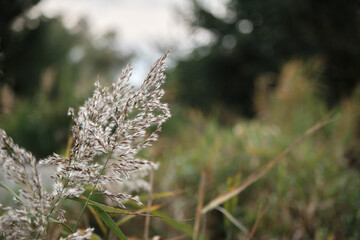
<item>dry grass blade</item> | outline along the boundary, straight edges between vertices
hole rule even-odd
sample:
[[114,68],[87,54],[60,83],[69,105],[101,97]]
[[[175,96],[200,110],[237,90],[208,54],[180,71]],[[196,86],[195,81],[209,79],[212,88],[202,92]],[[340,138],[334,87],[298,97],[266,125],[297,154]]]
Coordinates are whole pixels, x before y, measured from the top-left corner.
[[251,232],[248,237],[247,240],[251,240],[255,233],[257,228],[258,228],[258,226],[260,222],[263,218],[266,213],[269,209],[270,206],[267,206],[259,215],[251,231]]
[[247,234],[249,233],[246,227],[244,226],[238,221],[225,209],[219,206],[215,208],[215,209],[219,211],[227,217],[230,221],[231,222],[240,230],[244,233]]
[[334,119],[329,119],[331,120],[326,120],[319,122],[312,127],[307,130],[303,135],[296,140],[284,151],[273,160],[267,164],[263,167],[256,171],[247,178],[238,186],[233,188],[227,192],[218,196],[214,199],[202,209],[202,215],[213,209],[224,203],[224,202],[240,193],[250,185],[262,177],[268,172],[288,154],[300,143],[307,137],[315,132],[321,128],[334,121]]
[[[116,222],[117,225],[120,226],[125,223],[127,222],[136,216],[146,216],[157,217],[159,216],[153,215],[149,215],[150,214],[145,215],[141,215],[142,213],[147,212],[148,212],[148,208],[146,207],[147,208],[143,208],[135,212],[136,215],[128,215],[123,217],[123,218]],[[162,206],[159,204],[157,205],[152,205],[150,211],[152,212],[159,209]]]
[[203,206],[204,197],[205,191],[205,181],[206,175],[204,170],[201,175],[201,179],[198,198],[198,203],[196,213],[195,225],[194,226],[193,240],[197,240],[198,239],[200,226],[201,220],[201,210]]

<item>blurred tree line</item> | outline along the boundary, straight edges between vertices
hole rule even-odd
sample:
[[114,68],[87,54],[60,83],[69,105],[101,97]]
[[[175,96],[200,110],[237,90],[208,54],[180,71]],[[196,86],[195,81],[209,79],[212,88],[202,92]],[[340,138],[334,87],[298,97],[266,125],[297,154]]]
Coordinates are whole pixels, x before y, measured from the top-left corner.
[[96,38],[89,33],[87,22],[83,19],[72,29],[65,28],[60,17],[49,18],[44,16],[33,16],[28,12],[40,0],[2,0],[0,4],[0,41],[1,51],[0,59],[1,79],[0,83],[1,99],[1,108],[0,127],[7,131],[17,143],[29,149],[37,155],[41,157],[58,150],[65,146],[68,138],[70,120],[66,115],[69,106],[77,107],[90,93],[93,88],[93,83],[99,75],[101,80],[108,81],[117,75],[122,66],[128,61],[129,57],[119,52],[115,45],[116,34],[110,32],[103,36]]
[[213,37],[210,44],[196,48],[186,60],[180,61],[172,76],[176,83],[178,101],[190,106],[197,107],[207,111],[212,111],[214,106],[233,111],[248,116],[254,116],[253,96],[256,80],[263,75],[267,75],[269,80],[268,87],[276,87],[276,75],[284,64],[291,59],[308,59],[315,56],[323,60],[322,94],[329,106],[333,106],[341,99],[350,95],[352,91],[359,82],[360,76],[360,2],[356,0],[348,0],[344,1],[330,0],[325,1],[309,0],[298,1],[292,0],[227,0],[225,14],[209,8],[207,1],[192,0],[194,17],[188,19],[194,32],[205,31]]
[[[302,1],[286,0],[227,0],[225,14],[220,14],[210,8],[204,1],[193,0],[193,12],[186,14],[194,32],[205,31],[213,37],[208,45],[196,47],[187,59],[178,61],[178,65],[169,77],[174,85],[178,103],[211,112],[215,109],[250,117],[255,116],[254,103],[254,92],[257,80],[266,75],[266,88],[276,88],[278,73],[283,65],[292,58],[305,59],[317,57],[323,61],[322,78],[324,98],[331,107],[341,99],[349,95],[359,82],[360,70],[358,66],[360,62],[360,3],[355,0],[340,1],[332,0],[325,1],[307,0]],[[41,0],[2,0],[0,4],[0,100],[1,114],[0,124],[18,143],[25,146],[39,156],[43,156],[64,146],[68,137],[67,132],[70,120],[65,116],[68,106],[76,106],[88,96],[97,75],[102,79],[111,79],[129,58],[116,49],[114,32],[96,38],[90,34],[85,20],[80,21],[76,27],[69,29],[64,26],[60,17],[32,16],[28,11]]]

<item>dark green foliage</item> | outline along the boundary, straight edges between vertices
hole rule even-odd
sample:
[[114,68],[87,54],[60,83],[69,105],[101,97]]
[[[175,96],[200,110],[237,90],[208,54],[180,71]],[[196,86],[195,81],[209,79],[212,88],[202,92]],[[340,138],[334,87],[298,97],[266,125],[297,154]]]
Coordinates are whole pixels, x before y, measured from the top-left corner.
[[3,0],[1,1],[0,2],[0,33],[1,45],[0,45],[2,48],[6,47],[10,44],[11,38],[11,34],[10,26],[14,19],[33,6],[37,4],[40,0]]
[[[267,1],[255,0],[231,0],[227,5],[228,13],[226,17],[222,18],[216,16],[204,6],[194,0],[194,9],[195,17],[191,23],[194,29],[204,29],[212,33],[214,39],[212,44],[195,49],[188,60],[181,61],[173,75],[179,88],[178,93],[178,98],[181,102],[207,110],[211,110],[213,105],[230,108],[248,116],[253,115],[253,94],[255,81],[260,75],[268,73],[277,73],[284,63],[293,58],[308,58],[314,56],[320,56],[325,63],[324,82],[327,87],[326,95],[329,103],[334,104],[341,98],[348,95],[359,81],[360,71],[359,65],[360,61],[360,22],[359,5],[358,1],[352,0],[343,2],[334,0],[326,1],[307,0],[303,1],[285,0],[273,0]],[[239,30],[239,25],[245,19],[245,32]]]
[[[66,29],[63,25],[60,18],[55,18],[51,19],[42,16],[37,19],[22,19],[25,21],[23,30],[17,33],[13,33],[11,44],[3,50],[4,58],[3,62],[4,82],[9,83],[17,95],[31,95],[40,87],[41,75],[48,68],[54,68],[57,74],[72,74],[77,75],[82,73],[95,78],[97,74],[101,74],[101,78],[108,77],[110,72],[124,63],[123,59],[120,59],[117,52],[107,46],[114,36],[110,34],[102,39],[104,47],[95,48],[91,41],[91,37],[87,31],[87,26],[86,22],[80,22],[76,28],[71,30]],[[82,58],[71,60],[71,51],[79,51],[83,54]],[[67,81],[67,87],[74,86],[70,83],[76,81],[75,76],[68,76],[62,81]],[[63,83],[57,82],[51,90],[53,95],[58,95],[59,86],[55,86]],[[35,21],[37,26],[33,29],[26,27],[25,23]],[[63,71],[69,71],[69,73],[60,73]],[[97,67],[89,67],[93,65]]]

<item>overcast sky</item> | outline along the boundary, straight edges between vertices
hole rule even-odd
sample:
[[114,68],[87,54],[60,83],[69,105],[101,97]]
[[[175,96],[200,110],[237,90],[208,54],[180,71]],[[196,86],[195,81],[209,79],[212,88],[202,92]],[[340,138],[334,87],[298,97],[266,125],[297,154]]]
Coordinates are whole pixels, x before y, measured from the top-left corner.
[[43,14],[50,17],[58,15],[63,15],[64,23],[69,27],[74,26],[82,17],[86,18],[90,26],[90,30],[95,36],[103,34],[111,30],[116,32],[119,46],[123,51],[127,52],[135,51],[138,55],[137,59],[134,59],[134,77],[136,82],[142,81],[138,78],[143,78],[152,62],[162,54],[158,50],[157,45],[165,47],[172,45],[185,48],[187,46],[189,31],[185,24],[177,12],[180,9],[185,10],[187,0],[75,0],[42,0],[32,11],[36,14]]
[[[60,0],[43,0],[32,10],[34,14],[43,14],[50,17],[62,14],[65,25],[70,27],[75,25],[79,19],[84,17],[88,20],[91,32],[95,35],[101,35],[111,30],[117,32],[119,47],[124,51],[135,51],[138,55],[137,59],[134,59],[134,78],[137,83],[143,78],[152,62],[162,54],[158,50],[157,45],[165,49],[175,47],[174,51],[180,51],[183,53],[190,51],[195,44],[205,43],[210,40],[206,33],[199,33],[197,37],[190,37],[190,29],[179,14],[180,11],[186,14],[192,12],[189,10],[190,5],[188,0]],[[211,5],[217,2],[227,0],[203,0],[207,6],[213,6],[214,9],[222,9],[217,5]]]

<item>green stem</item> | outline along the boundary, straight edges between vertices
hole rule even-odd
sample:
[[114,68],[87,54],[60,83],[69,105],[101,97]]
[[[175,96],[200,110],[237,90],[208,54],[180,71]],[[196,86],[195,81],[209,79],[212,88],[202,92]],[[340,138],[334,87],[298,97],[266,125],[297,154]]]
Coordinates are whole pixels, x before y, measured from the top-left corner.
[[78,227],[79,224],[82,216],[84,213],[90,199],[100,179],[100,178],[104,171],[112,153],[112,151],[111,151],[108,156],[106,161],[103,167],[100,172],[100,174],[95,183],[83,207],[77,220],[76,224],[73,229],[73,232],[75,232]]

